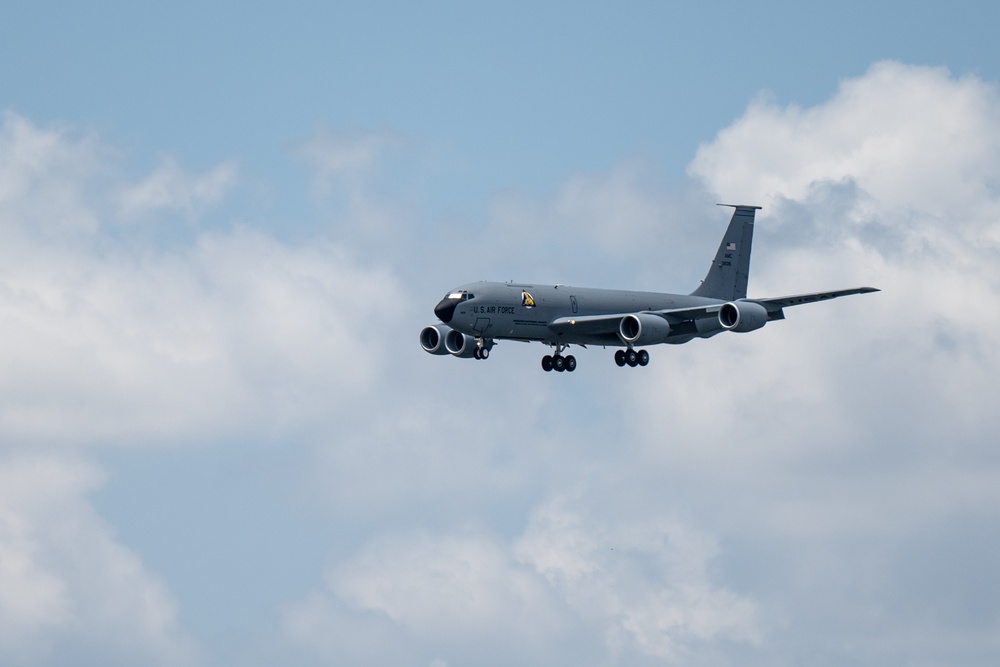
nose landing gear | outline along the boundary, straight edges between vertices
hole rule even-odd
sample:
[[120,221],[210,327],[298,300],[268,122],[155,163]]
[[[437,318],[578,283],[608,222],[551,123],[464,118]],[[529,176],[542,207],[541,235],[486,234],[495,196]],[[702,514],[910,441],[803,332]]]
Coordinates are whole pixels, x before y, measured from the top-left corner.
[[489,358],[490,350],[494,343],[493,339],[476,338],[476,346],[473,352],[473,357],[477,360],[485,360]]

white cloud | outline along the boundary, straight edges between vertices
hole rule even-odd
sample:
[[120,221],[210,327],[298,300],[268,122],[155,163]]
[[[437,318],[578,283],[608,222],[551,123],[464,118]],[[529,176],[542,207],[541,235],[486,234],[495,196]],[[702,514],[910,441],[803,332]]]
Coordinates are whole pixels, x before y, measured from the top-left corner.
[[[909,609],[935,610],[933,586],[900,581],[910,562],[905,546],[917,541],[929,556],[920,563],[920,580],[979,578],[988,589],[997,585],[986,564],[995,548],[970,559],[967,576],[953,571],[954,553],[978,542],[977,528],[951,535],[944,525],[972,526],[1000,512],[1000,476],[992,421],[1000,393],[995,381],[1000,361],[993,333],[1000,322],[1000,246],[996,242],[1000,213],[1000,106],[997,86],[972,76],[952,77],[946,70],[889,63],[876,64],[863,76],[843,82],[830,101],[805,109],[761,100],[698,152],[689,170],[722,198],[764,204],[756,229],[751,297],[872,284],[882,293],[787,309],[787,321],[769,324],[763,331],[694,342],[679,350],[657,351],[649,369],[632,388],[633,412],[649,467],[644,489],[666,484],[688,503],[702,504],[708,525],[755,551],[779,543],[784,577],[775,577],[760,611],[777,622],[764,630],[778,662],[796,646],[819,645],[834,663],[851,654],[849,644],[878,655],[916,656],[913,637],[932,625],[939,640],[964,643],[972,656],[996,650],[987,630],[969,634],[966,623],[945,612],[914,618]],[[960,606],[972,619],[993,618],[997,607],[962,592]],[[866,625],[830,621],[868,614]],[[827,601],[813,609],[808,598]]]
[[600,627],[612,656],[622,651],[652,656],[668,662],[683,662],[697,644],[718,639],[753,643],[760,640],[756,605],[750,600],[710,584],[705,566],[718,550],[711,541],[675,521],[663,518],[623,521],[618,517],[609,521],[587,517],[567,507],[565,501],[549,502],[535,511],[528,529],[515,546],[518,559],[533,566],[560,594],[563,600],[578,614]]
[[311,597],[287,611],[286,628],[298,642],[338,632],[334,626],[320,632],[315,627],[351,610],[351,615],[376,614],[395,623],[397,635],[412,646],[411,665],[437,652],[464,660],[476,659],[482,664],[545,660],[557,664],[574,664],[581,659],[600,662],[652,658],[673,663],[683,661],[695,647],[717,639],[754,643],[760,639],[754,602],[710,584],[705,566],[716,550],[712,542],[674,521],[622,521],[617,516],[612,523],[594,514],[567,508],[568,502],[560,499],[537,508],[522,536],[510,541],[472,531],[435,536],[424,532],[375,540],[351,557],[331,565],[328,571],[328,593],[322,598]]
[[512,563],[506,549],[488,537],[472,535],[433,537],[425,534],[409,538],[392,538],[370,545],[348,563],[338,565],[328,577],[331,589],[340,597],[358,608],[379,611],[416,634],[434,638],[438,642],[447,641],[456,634],[481,641],[491,638],[496,642],[495,628],[501,627],[519,638],[537,641],[547,630],[543,620],[548,602],[545,590],[531,572]]
[[[540,372],[541,348],[503,343],[488,363],[425,356],[414,341],[444,283],[423,301],[426,275],[542,279],[682,290],[702,276],[725,219],[705,192],[688,193],[675,210],[634,162],[598,175],[574,176],[549,197],[498,196],[486,229],[442,233],[413,247],[283,243],[252,229],[196,234],[192,244],[164,251],[94,233],[121,202],[84,186],[91,166],[119,193],[166,177],[121,179],[98,142],[7,120],[8,154],[64,155],[67,167],[31,172],[26,159],[4,162],[11,184],[0,200],[0,224],[13,241],[0,249],[0,432],[5,443],[171,442],[239,435],[310,443],[302,503],[324,505],[318,528],[336,532],[325,586],[284,607],[281,627],[293,645],[324,660],[372,664],[483,664],[482,645],[494,662],[649,664],[672,662],[794,664],[802,653],[836,665],[862,651],[891,659],[913,655],[911,638],[931,626],[942,640],[989,648],[988,631],[970,630],[936,609],[928,581],[958,577],[996,587],[990,565],[968,548],[1000,508],[992,419],[1000,357],[990,335],[1000,323],[997,240],[996,86],[939,70],[884,63],[847,82],[828,103],[804,110],[760,101],[698,153],[690,171],[722,199],[761,204],[750,293],[761,296],[873,283],[884,292],[795,308],[763,331],[653,349],[653,365],[633,371],[615,368],[606,350],[580,351],[581,369],[571,377]],[[23,532],[4,546],[17,583],[10,609],[36,647],[62,636],[78,597],[64,567],[50,567]],[[317,171],[317,189],[346,188],[349,224],[398,226],[367,182],[386,143],[319,133],[298,154]],[[425,311],[385,310],[373,294],[398,293]],[[967,576],[949,569],[953,549],[971,553]],[[996,603],[971,601],[966,617],[990,617]],[[38,192],[63,193],[59,208],[45,208]],[[384,267],[386,254],[420,261]],[[205,176],[179,175],[184,190]],[[185,206],[164,203],[159,210],[186,213]],[[944,142],[930,127],[951,128]]]
[[152,174],[139,184],[126,186],[119,196],[119,215],[128,220],[163,210],[184,215],[187,219],[193,219],[208,207],[219,203],[230,188],[235,184],[239,170],[233,161],[221,164],[200,175],[193,175],[186,172],[172,159],[167,159]]
[[[689,272],[693,265],[698,273],[706,269],[716,242],[714,228],[696,222],[712,216],[714,201],[700,190],[682,189],[652,176],[652,165],[635,159],[615,166],[606,173],[570,175],[557,191],[545,197],[530,197],[518,192],[501,192],[492,201],[489,224],[481,241],[468,240],[478,251],[470,257],[456,256],[455,262],[468,262],[470,272],[520,271],[517,276],[500,274],[504,279],[531,280],[588,286],[610,286],[669,291],[691,291],[697,284]],[[684,251],[703,246],[705,257]]]
[[399,634],[397,626],[383,614],[376,612],[361,612],[328,595],[313,592],[305,600],[285,606],[282,612],[282,629],[290,641],[308,654],[316,655],[335,664],[396,665],[416,664],[425,665],[427,661],[413,661],[414,644]]
[[[115,180],[91,194],[90,165],[113,172],[100,145],[91,139],[77,140],[65,132],[37,129],[22,118],[8,114],[1,136],[10,153],[0,170],[10,181],[0,202],[0,225],[9,235],[0,252],[0,435],[13,443],[161,442],[213,435],[299,430],[342,411],[371,389],[383,363],[377,355],[359,355],[357,351],[380,347],[389,334],[376,295],[398,292],[395,278],[385,269],[362,264],[343,248],[319,239],[300,245],[286,244],[249,229],[198,234],[191,245],[160,250],[98,230],[112,210],[106,194],[120,188]],[[185,212],[217,200],[232,181],[235,172],[225,164],[202,177],[186,177],[175,165],[162,169],[133,190],[132,209],[164,207]],[[43,204],[52,191],[64,194],[57,210]],[[67,235],[58,230],[82,228],[75,219],[89,220],[85,234]]]
[[[850,646],[873,655],[915,656],[913,635],[933,626],[937,637],[967,642],[973,651],[990,651],[989,631],[973,632],[934,606],[930,587],[909,585],[899,572],[915,569],[905,547],[917,541],[927,553],[913,577],[988,577],[988,555],[973,559],[966,576],[952,572],[949,551],[978,541],[978,529],[945,535],[941,525],[980,525],[969,517],[996,517],[1000,501],[992,422],[1000,357],[990,333],[1000,324],[1000,279],[996,275],[998,221],[996,87],[972,77],[954,78],[941,70],[886,63],[843,85],[830,102],[806,110],[760,102],[701,150],[690,168],[722,200],[765,204],[757,225],[751,295],[773,295],[872,284],[883,292],[787,309],[787,319],[762,331],[655,349],[651,367],[623,376],[603,350],[580,352],[582,374],[555,380],[585,380],[595,393],[574,384],[495,369],[499,363],[536,364],[534,353],[500,347],[486,367],[430,358],[444,388],[428,398],[406,399],[375,437],[358,436],[365,459],[336,455],[345,503],[359,485],[345,470],[361,469],[377,490],[393,503],[419,502],[423,512],[455,516],[454,505],[487,504],[506,474],[546,479],[507,488],[565,498],[568,490],[614,500],[600,512],[550,502],[535,508],[522,535],[512,538],[454,531],[389,534],[329,567],[329,588],[311,603],[341,615],[374,614],[425,663],[439,655],[448,662],[466,649],[433,620],[500,626],[527,646],[572,646],[609,663],[684,661],[694,655],[724,663],[736,651],[750,663],[793,664],[800,650],[835,664],[857,655]],[[655,230],[641,220],[669,208],[648,191],[634,165],[603,175],[573,178],[549,198],[498,197],[489,228],[490,240],[468,265],[544,267],[553,272],[629,254],[628,237],[641,239],[640,266],[611,271],[617,281],[628,271],[661,276],[671,234],[690,247],[677,215]],[[516,412],[520,420],[507,436],[510,451],[546,450],[546,457],[510,454],[510,469],[494,463],[504,445],[473,427]],[[518,624],[525,608],[535,609],[550,642],[539,641]],[[489,603],[460,618],[455,610],[465,602],[457,591],[471,591]],[[969,599],[963,607],[971,617],[988,618],[996,605]],[[477,381],[492,388],[484,400],[452,390]],[[696,279],[707,266],[714,244],[692,261]],[[710,201],[698,194],[684,204],[686,211]],[[910,615],[913,607],[931,609],[920,620]],[[697,524],[718,542],[684,527]],[[516,583],[497,593],[498,578]],[[517,386],[512,402],[501,388]],[[932,128],[949,128],[944,142]],[[457,413],[434,413],[459,404]]]
[[293,148],[292,155],[312,169],[312,186],[316,195],[327,196],[337,187],[347,194],[350,205],[358,209],[366,203],[366,186],[377,172],[384,154],[400,142],[399,138],[387,133],[333,133],[323,126],[318,126],[312,135]]
[[197,657],[194,644],[177,629],[176,606],[159,578],[147,571],[133,553],[115,541],[112,530],[94,511],[85,497],[102,483],[100,472],[89,465],[53,457],[35,456],[0,458],[0,655],[7,662],[30,664],[80,651],[110,660],[128,659],[150,664],[189,664]]
[[68,130],[57,128],[39,129],[28,120],[12,112],[3,112],[0,128],[0,207],[3,211],[0,226],[8,237],[8,246],[11,234],[31,233],[59,237],[73,237],[95,231],[101,223],[92,208],[79,206],[88,184],[108,176],[108,164],[112,154],[92,136],[70,138]]
[[334,133],[320,125],[310,138],[295,147],[293,154],[314,169],[314,186],[320,193],[326,193],[337,183],[355,185],[359,185],[363,179],[369,176],[378,165],[380,155],[400,140],[396,137],[386,133],[358,133],[350,134]]
[[886,61],[874,64],[864,76],[842,81],[834,97],[817,107],[780,106],[763,97],[752,104],[743,116],[698,151],[688,172],[705,180],[711,190],[723,196],[767,205],[771,209],[782,197],[802,202],[817,183],[851,180],[878,205],[880,214],[906,209],[948,224],[986,215],[995,218],[1000,169],[1000,129],[995,121],[1000,111],[1000,96],[995,86],[971,75],[954,79],[945,68],[931,68]]
[[[332,132],[320,124],[309,137],[292,148],[291,155],[311,170],[313,196],[329,216],[330,231],[340,239],[345,239],[354,248],[377,255],[398,258],[411,258],[414,250],[404,239],[414,232],[406,227],[412,216],[412,202],[400,207],[393,204],[391,196],[380,190],[388,165],[392,164],[388,156],[396,157],[405,144],[402,138],[389,132]],[[404,179],[393,173],[394,196],[398,196]]]
[[[990,412],[1000,396],[991,378],[1000,365],[1000,357],[989,333],[1000,324],[1000,276],[987,269],[1000,259],[1000,246],[988,240],[1000,224],[1000,114],[998,88],[973,77],[951,78],[945,70],[886,63],[875,64],[865,76],[843,82],[831,101],[808,110],[755,102],[741,118],[700,149],[690,168],[716,192],[743,191],[750,200],[773,202],[758,222],[751,296],[871,284],[884,289],[880,294],[786,310],[787,321],[735,341],[712,341],[714,355],[693,351],[700,363],[679,379],[688,396],[694,386],[702,389],[693,420],[706,417],[714,405],[753,405],[763,391],[773,411],[769,420],[787,436],[775,440],[836,449],[857,438],[876,448],[889,443],[866,441],[873,434],[910,439],[923,454],[943,439],[959,437],[969,455],[989,439]],[[751,409],[729,439],[750,428],[761,428]]]

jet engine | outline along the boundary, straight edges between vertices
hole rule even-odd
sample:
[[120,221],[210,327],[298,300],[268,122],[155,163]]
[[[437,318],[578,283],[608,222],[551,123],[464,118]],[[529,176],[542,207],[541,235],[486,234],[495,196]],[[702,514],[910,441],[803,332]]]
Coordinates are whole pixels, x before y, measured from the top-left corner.
[[626,344],[644,345],[664,343],[670,334],[670,325],[663,317],[650,313],[637,313],[624,316],[619,325],[619,336]]
[[[444,338],[444,347],[448,352],[462,359],[485,359],[493,348],[495,341],[491,338],[484,338],[482,347],[476,344],[476,337],[456,331],[453,328]],[[480,357],[475,356],[478,348]]]
[[449,354],[449,350],[445,346],[445,338],[449,332],[454,331],[449,327],[440,324],[423,327],[419,336],[421,346],[426,352],[437,355],[444,355]]
[[450,330],[445,337],[444,341],[444,345],[447,352],[459,358],[473,358],[476,352],[477,346],[475,337],[454,330]]
[[736,332],[749,332],[763,327],[769,318],[765,307],[757,303],[746,301],[736,301],[723,304],[718,313],[719,322],[725,329]]

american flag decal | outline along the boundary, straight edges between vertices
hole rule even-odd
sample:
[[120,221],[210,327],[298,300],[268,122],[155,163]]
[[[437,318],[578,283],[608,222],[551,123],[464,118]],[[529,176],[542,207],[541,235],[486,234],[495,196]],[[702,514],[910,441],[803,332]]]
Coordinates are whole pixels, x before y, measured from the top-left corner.
[[726,249],[727,250],[732,251],[736,249],[736,243],[732,242],[731,242],[727,244]]

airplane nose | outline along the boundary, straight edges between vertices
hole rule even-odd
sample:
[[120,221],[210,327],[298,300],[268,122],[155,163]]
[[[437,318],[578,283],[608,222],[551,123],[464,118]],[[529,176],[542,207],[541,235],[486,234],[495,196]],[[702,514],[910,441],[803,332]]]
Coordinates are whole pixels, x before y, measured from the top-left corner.
[[453,317],[458,301],[453,299],[445,298],[440,301],[434,309],[435,314],[443,323],[449,323]]

